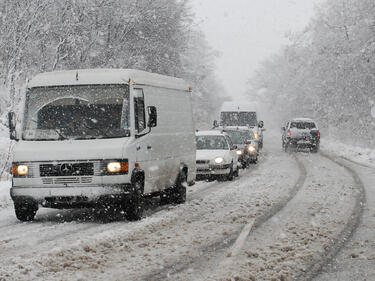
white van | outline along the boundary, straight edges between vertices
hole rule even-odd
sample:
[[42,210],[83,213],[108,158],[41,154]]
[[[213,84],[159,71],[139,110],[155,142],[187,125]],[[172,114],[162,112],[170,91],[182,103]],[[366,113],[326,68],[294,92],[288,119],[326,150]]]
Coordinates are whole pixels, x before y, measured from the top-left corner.
[[88,70],[63,71],[39,74],[29,82],[26,95],[21,134],[18,140],[15,128],[15,113],[9,113],[10,136],[17,141],[14,150],[12,167],[13,181],[11,192],[17,218],[22,221],[33,220],[39,206],[54,208],[74,208],[94,205],[119,206],[124,210],[128,219],[137,220],[141,218],[143,209],[143,199],[145,195],[161,196],[164,202],[183,203],[186,199],[186,183],[193,184],[195,179],[195,131],[193,122],[191,100],[191,88],[181,79],[129,69],[94,69]]
[[259,148],[263,148],[263,138],[264,124],[263,120],[258,122],[257,115],[256,104],[247,103],[243,101],[239,101],[235,102],[224,102],[221,108],[220,115],[220,124],[215,119],[214,124],[214,128],[220,127],[223,128],[234,127],[232,128],[241,127],[246,127],[251,128],[254,132],[255,137],[259,144]]

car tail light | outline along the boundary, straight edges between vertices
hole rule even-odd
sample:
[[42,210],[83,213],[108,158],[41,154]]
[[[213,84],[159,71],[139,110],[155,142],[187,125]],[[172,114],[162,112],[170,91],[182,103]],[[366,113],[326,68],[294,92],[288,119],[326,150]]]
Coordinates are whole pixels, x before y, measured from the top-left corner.
[[320,135],[320,131],[318,131],[318,137],[320,137],[321,133]]
[[287,133],[289,137],[290,135],[291,137],[291,131],[289,129]]

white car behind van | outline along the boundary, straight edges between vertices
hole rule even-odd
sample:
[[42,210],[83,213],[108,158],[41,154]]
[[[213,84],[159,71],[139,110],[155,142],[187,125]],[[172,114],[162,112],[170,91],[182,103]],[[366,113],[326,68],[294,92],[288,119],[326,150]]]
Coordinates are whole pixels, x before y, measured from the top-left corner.
[[196,170],[195,163],[195,135],[191,103],[191,90],[183,80],[171,77],[134,70],[95,69],[44,73],[37,76],[28,83],[20,133],[15,131],[15,113],[9,113],[11,138],[16,140],[12,167],[13,181],[11,192],[17,218],[22,221],[33,220],[39,206],[55,208],[72,208],[96,205],[109,205],[118,204],[130,220],[137,220],[141,218],[143,209],[143,196],[148,195],[157,195],[170,202],[183,203],[186,199],[186,183],[194,184]]

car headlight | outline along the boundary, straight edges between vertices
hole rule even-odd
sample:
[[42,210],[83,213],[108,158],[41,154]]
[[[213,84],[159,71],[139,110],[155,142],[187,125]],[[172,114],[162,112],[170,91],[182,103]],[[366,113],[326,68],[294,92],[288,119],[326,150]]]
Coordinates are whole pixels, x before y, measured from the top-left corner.
[[127,173],[128,171],[128,161],[111,161],[113,162],[108,162],[106,168],[108,173],[114,174],[117,173]]
[[220,164],[224,162],[224,159],[221,157],[216,157],[218,158],[214,158],[216,159],[214,160],[216,164]]
[[18,164],[20,165],[13,164],[12,167],[12,174],[16,176],[26,176],[28,173],[28,166],[24,164]]
[[236,151],[237,155],[242,155],[243,154],[242,150],[238,150]]
[[249,152],[255,152],[256,151],[256,147],[252,145],[251,144],[248,148]]

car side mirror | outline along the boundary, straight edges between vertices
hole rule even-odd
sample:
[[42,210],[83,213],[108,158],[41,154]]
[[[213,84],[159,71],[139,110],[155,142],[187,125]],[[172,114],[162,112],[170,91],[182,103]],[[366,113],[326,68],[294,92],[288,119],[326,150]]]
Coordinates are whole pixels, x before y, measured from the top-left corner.
[[232,150],[237,150],[238,146],[237,145],[233,145],[232,148]]
[[248,145],[252,143],[252,140],[247,140],[246,143]]
[[8,113],[8,122],[10,137],[11,140],[15,140],[18,141],[16,131],[16,117],[15,113],[11,111],[11,112]]
[[214,120],[213,123],[213,127],[215,128],[219,127],[218,121],[216,120]]
[[264,126],[264,122],[263,121],[259,121],[258,124],[258,125],[259,128],[263,128]]
[[284,131],[287,129],[285,127],[281,127],[281,130]]
[[156,127],[157,125],[157,110],[155,106],[149,106],[147,107],[149,119],[148,122],[148,126],[149,128]]

